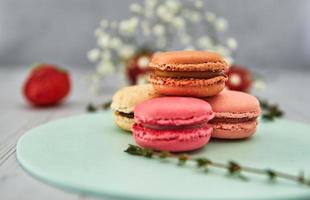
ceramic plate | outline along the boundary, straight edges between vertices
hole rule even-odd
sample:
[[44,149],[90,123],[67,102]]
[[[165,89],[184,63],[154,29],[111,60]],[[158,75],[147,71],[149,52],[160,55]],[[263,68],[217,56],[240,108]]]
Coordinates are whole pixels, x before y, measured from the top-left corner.
[[[157,199],[166,200],[239,199],[310,199],[310,188],[292,182],[280,180],[275,183],[268,181],[266,177],[246,174],[250,180],[246,182],[235,178],[229,177],[226,171],[219,169],[211,169],[207,174],[192,166],[178,166],[173,163],[133,156],[123,152],[129,144],[135,144],[130,134],[122,131],[115,126],[110,112],[87,114],[58,120],[40,126],[29,131],[17,142],[17,158],[22,167],[33,176],[47,183],[63,189],[104,197],[111,197],[119,199],[152,200]],[[278,170],[296,174],[302,169],[310,171],[310,126],[285,120],[280,120],[271,123],[261,122],[255,136],[247,140],[229,141],[213,140],[203,149],[193,152],[191,156],[206,156],[216,161],[223,162],[234,160],[241,164],[263,168],[271,167]]]

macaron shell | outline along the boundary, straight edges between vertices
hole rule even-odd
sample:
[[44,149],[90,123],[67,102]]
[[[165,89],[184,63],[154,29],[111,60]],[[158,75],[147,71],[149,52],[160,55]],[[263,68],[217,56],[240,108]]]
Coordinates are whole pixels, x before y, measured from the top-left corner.
[[221,82],[216,82],[212,84],[205,86],[181,86],[165,85],[153,84],[154,89],[160,93],[164,95],[171,96],[183,96],[202,97],[213,96],[218,94],[219,93],[224,89],[225,85],[225,81],[219,81]]
[[137,124],[134,124],[132,129],[135,141],[140,146],[157,150],[165,151],[178,152],[195,150],[200,148],[207,144],[211,136],[212,128],[209,126],[205,126],[200,128],[180,130],[157,130],[145,128]]
[[206,102],[202,100],[197,98],[187,97],[158,97],[143,102],[135,107],[134,113],[135,123],[140,123],[152,125],[172,126],[187,125],[191,125],[199,123],[208,121],[214,117],[211,106]]
[[134,108],[137,104],[146,100],[149,99],[160,96],[160,94],[155,91],[151,84],[145,84],[143,85],[139,85],[124,87],[120,89],[113,95],[111,107],[114,111],[118,111],[122,112],[127,113],[133,112]]
[[149,65],[151,68],[164,71],[223,71],[228,68],[227,64],[218,53],[205,51],[174,51],[170,52],[161,52],[157,53],[153,56]]
[[129,118],[118,115],[115,115],[114,113],[114,119],[117,126],[122,129],[126,131],[131,132],[131,129],[134,123],[134,119]]
[[257,120],[254,120],[254,121],[239,123],[219,123],[211,124],[209,125],[213,127],[212,138],[225,139],[242,139],[247,138],[251,136],[256,132],[256,128],[258,123]]
[[234,118],[251,117],[255,117],[259,116],[260,112],[260,106],[259,102],[256,97],[253,96],[249,94],[242,92],[228,90],[224,90],[216,96],[204,99],[211,105],[216,117],[222,118],[231,118],[236,117]]

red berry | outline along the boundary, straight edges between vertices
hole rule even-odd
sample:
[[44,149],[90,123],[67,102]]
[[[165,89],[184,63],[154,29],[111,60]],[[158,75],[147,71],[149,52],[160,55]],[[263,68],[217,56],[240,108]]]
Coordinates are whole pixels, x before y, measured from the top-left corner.
[[251,72],[247,69],[243,67],[235,65],[232,65],[226,73],[228,77],[228,82],[227,80],[226,85],[229,89],[234,90],[246,92],[251,88],[252,84],[252,77]]
[[23,88],[23,93],[27,100],[32,104],[36,106],[49,106],[54,105],[58,103],[64,99],[68,94],[70,90],[70,80],[68,72],[62,69],[57,68],[55,65],[47,64],[40,64],[34,68],[30,73],[25,82]]
[[131,85],[137,84],[137,83],[139,76],[144,75],[150,72],[151,70],[152,69],[148,67],[148,62],[150,61],[152,54],[148,53],[146,54],[142,54],[136,55],[128,61],[126,68],[126,74],[129,81]]

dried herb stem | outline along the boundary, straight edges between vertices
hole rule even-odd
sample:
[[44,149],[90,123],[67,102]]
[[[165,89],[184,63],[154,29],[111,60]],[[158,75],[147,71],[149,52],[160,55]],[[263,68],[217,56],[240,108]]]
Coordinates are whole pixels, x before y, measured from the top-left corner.
[[303,172],[296,176],[291,174],[282,172],[276,171],[272,169],[263,169],[245,166],[240,165],[233,161],[229,161],[228,163],[216,162],[204,157],[193,158],[187,154],[174,154],[170,152],[166,151],[157,151],[150,149],[142,148],[138,146],[130,144],[128,148],[124,151],[132,155],[145,157],[149,158],[168,159],[168,158],[173,159],[177,159],[178,165],[182,166],[189,162],[196,164],[197,168],[202,168],[206,171],[208,171],[209,167],[219,168],[220,169],[224,169],[231,175],[245,181],[250,180],[243,174],[245,173],[261,175],[268,177],[269,180],[276,180],[276,178],[281,178],[287,180],[293,181],[303,185],[310,186],[310,180],[306,179]]

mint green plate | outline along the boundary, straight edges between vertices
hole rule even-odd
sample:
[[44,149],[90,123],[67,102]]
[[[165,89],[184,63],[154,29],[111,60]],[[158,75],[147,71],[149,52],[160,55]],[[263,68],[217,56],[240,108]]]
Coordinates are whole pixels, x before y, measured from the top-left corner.
[[[115,126],[110,112],[94,114],[88,114],[62,119],[40,126],[29,131],[17,142],[17,158],[22,167],[33,176],[47,183],[57,187],[77,192],[104,197],[111,197],[119,199],[152,200],[158,199],[163,200],[241,199],[310,199],[310,188],[289,181],[279,180],[275,183],[269,182],[265,176],[249,175],[250,181],[246,182],[226,175],[226,171],[219,169],[213,169],[207,174],[191,166],[180,167],[168,162],[128,155],[123,152],[127,147],[129,143],[135,144],[130,134],[123,132]],[[285,120],[279,120],[272,123],[261,123],[255,136],[247,140],[231,141],[212,140],[204,149],[191,153],[195,156],[205,155],[214,160],[221,162],[225,162],[229,160],[235,160],[242,164],[255,167],[271,167],[278,170],[297,174],[302,168],[310,173],[310,126]]]

